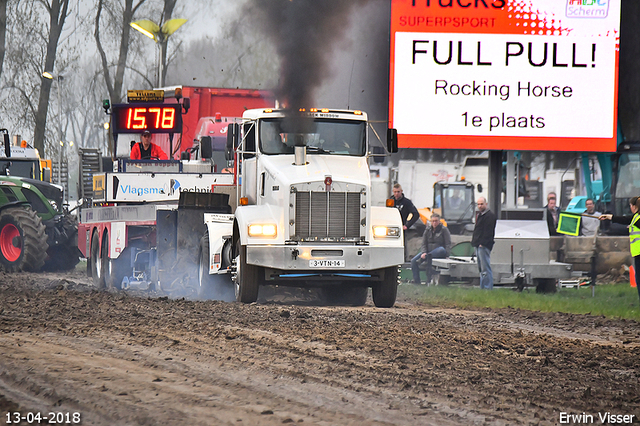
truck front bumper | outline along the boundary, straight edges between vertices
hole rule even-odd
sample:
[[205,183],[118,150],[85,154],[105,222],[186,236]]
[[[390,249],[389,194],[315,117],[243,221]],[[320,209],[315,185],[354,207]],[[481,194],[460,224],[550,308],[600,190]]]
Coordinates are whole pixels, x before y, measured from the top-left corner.
[[[274,246],[250,245],[247,248],[247,263],[267,268],[277,269],[293,273],[297,273],[302,271],[322,273],[333,272],[337,273],[359,271],[363,273],[370,271],[403,264],[404,258],[404,250],[402,246],[394,247],[339,245],[308,245]],[[339,264],[340,266],[331,266],[321,265],[326,261],[336,261],[328,264]]]

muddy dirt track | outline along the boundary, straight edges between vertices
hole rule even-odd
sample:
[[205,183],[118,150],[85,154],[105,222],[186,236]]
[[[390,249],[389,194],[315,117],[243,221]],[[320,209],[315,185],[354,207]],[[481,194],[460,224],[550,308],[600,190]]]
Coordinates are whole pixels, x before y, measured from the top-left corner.
[[[400,300],[394,309],[375,309],[369,301],[365,308],[327,307],[275,297],[254,305],[208,301],[192,301],[94,291],[85,276],[75,272],[69,275],[31,274],[0,274],[0,424],[50,424],[44,421],[15,421],[16,412],[25,417],[35,414],[73,421],[78,412],[83,425],[277,425],[289,423],[311,425],[344,425],[601,424],[599,417],[609,413],[638,422],[640,411],[640,328],[637,322],[594,317],[509,310],[493,311],[462,311],[431,308]],[[562,421],[581,414],[593,416],[592,422]]]

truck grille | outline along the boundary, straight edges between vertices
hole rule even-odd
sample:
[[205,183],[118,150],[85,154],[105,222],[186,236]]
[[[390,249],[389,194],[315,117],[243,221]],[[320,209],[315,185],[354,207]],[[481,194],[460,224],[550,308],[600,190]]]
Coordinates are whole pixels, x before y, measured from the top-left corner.
[[304,241],[316,241],[321,240],[332,241],[336,240],[353,241],[360,239],[360,200],[361,194],[357,192],[295,192],[295,234],[292,238]]

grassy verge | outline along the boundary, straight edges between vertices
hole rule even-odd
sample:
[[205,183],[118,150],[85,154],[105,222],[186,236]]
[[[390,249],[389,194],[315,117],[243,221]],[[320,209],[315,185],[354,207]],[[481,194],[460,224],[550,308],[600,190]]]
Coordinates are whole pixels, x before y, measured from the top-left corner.
[[600,285],[595,288],[595,297],[592,297],[591,287],[561,289],[555,294],[537,294],[533,288],[528,288],[520,293],[513,290],[496,287],[491,291],[481,290],[477,288],[450,286],[420,286],[405,284],[399,286],[398,295],[433,306],[467,308],[517,308],[535,311],[601,315],[612,318],[622,318],[640,320],[640,305],[637,289],[631,287],[627,284],[618,284]]

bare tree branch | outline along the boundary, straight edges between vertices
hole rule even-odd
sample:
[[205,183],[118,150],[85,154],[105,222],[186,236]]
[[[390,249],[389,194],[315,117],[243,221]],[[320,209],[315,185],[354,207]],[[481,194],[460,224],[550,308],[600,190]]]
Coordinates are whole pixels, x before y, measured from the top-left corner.
[[[43,0],[38,0],[46,7],[49,14],[50,21],[49,28],[49,35],[47,43],[45,62],[43,71],[53,71],[56,58],[58,43],[66,18],[68,14],[69,0],[51,0],[50,3]],[[44,140],[48,107],[51,87],[51,80],[41,78],[42,82],[35,122],[34,139],[34,147],[44,154]]]
[[0,77],[2,76],[2,72],[6,48],[5,49],[6,35],[7,13],[7,0],[0,0]]

